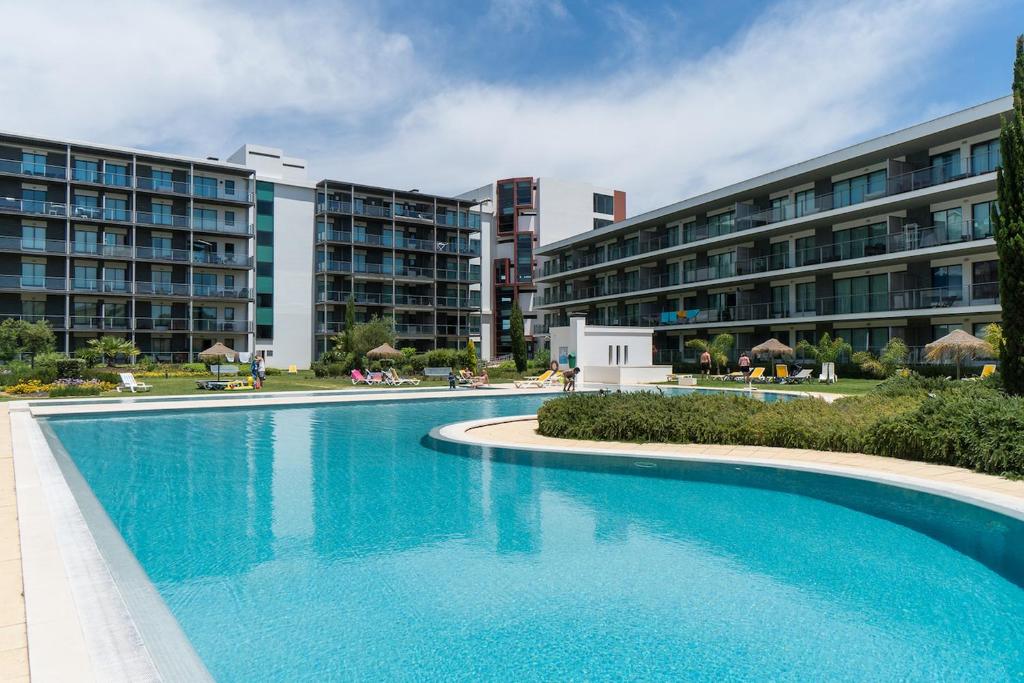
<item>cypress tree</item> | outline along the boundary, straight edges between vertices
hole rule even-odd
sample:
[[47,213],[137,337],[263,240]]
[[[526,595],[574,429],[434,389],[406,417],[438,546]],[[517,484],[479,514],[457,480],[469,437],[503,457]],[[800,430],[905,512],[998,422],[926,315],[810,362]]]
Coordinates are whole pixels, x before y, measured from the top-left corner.
[[998,214],[992,217],[999,261],[1000,295],[1005,342],[1001,354],[1001,372],[1006,392],[1015,395],[1024,395],[1024,36],[1018,36],[1016,44],[1016,56],[1013,72],[1013,113],[1001,122],[1000,140],[1001,164],[997,172]]
[[526,344],[524,332],[524,323],[523,314],[517,300],[514,300],[510,321],[510,331],[512,351],[513,358],[518,372],[524,372],[527,367],[527,357]]

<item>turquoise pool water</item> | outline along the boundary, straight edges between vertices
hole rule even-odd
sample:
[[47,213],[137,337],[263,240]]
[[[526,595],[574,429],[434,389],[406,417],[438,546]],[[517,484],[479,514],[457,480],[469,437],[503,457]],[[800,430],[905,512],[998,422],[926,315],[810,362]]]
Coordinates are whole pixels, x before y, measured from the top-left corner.
[[187,412],[93,418],[50,418],[51,426],[217,680],[575,680],[588,679],[991,680],[1024,676],[1024,577],[1020,563],[1022,524],[968,505],[867,483],[785,471],[558,455],[436,446],[427,435],[434,426],[461,420],[534,411],[541,396]]

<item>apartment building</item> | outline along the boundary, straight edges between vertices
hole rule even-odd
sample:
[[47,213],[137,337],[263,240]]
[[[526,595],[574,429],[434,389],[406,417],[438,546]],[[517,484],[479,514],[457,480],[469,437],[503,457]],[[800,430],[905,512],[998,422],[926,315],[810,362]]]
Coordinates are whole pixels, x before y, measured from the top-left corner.
[[548,330],[535,307],[545,286],[537,280],[545,258],[538,255],[538,249],[578,234],[602,228],[626,217],[626,194],[620,191],[579,182],[572,182],[546,177],[517,177],[502,179],[460,195],[480,203],[483,213],[482,265],[484,269],[480,308],[481,314],[480,351],[484,360],[511,354],[510,319],[514,301],[518,301],[524,316],[524,331],[529,347],[542,347]]
[[857,350],[878,350],[893,336],[905,340],[914,350],[958,327],[978,335],[986,324],[1000,319],[997,258],[991,223],[996,196],[1000,117],[1011,112],[1011,97],[980,105],[538,248],[546,262],[536,282],[547,287],[538,307],[549,324],[565,324],[569,313],[585,313],[594,324],[656,326],[657,363],[694,359],[685,341],[728,331],[736,337],[735,354],[774,336],[793,347],[801,340],[816,341],[826,332],[844,337]]
[[252,171],[232,164],[115,147],[0,133],[0,317],[49,322],[56,333],[60,350],[72,352],[103,333],[131,338],[144,354],[164,360],[186,360],[218,341],[241,351],[251,349],[252,260],[250,211],[253,204]]
[[286,156],[280,149],[246,144],[228,159],[255,170],[255,290],[255,348],[278,366],[307,366],[332,346],[332,338],[344,329],[347,300],[354,299],[357,322],[376,316],[394,317],[397,342],[423,350],[464,347],[471,336],[479,341],[481,216],[475,201],[334,180],[308,181],[305,160]]

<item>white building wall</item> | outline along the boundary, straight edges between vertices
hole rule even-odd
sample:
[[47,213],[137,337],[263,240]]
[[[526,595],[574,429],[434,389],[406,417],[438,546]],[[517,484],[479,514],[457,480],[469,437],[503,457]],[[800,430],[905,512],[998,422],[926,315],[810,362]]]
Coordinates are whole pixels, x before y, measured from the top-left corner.
[[567,181],[546,177],[537,178],[537,204],[539,227],[539,246],[543,246],[593,229],[593,222],[595,217],[611,219],[611,215],[597,214],[593,213],[593,195],[596,193],[614,196],[614,189],[600,187],[587,183]]

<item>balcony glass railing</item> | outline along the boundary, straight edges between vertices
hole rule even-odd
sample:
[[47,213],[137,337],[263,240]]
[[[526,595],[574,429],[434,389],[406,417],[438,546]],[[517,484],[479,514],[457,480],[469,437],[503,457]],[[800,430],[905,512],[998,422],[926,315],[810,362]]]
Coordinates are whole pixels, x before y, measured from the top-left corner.
[[0,275],[0,288],[7,289],[32,289],[54,291],[63,291],[67,290],[67,280],[63,277],[53,277],[30,275]]
[[192,295],[196,297],[226,299],[247,299],[251,298],[251,290],[247,288],[227,288],[215,285],[193,284],[192,289]]
[[5,173],[36,177],[42,177],[58,179],[65,179],[67,176],[67,171],[65,167],[40,163],[28,162],[6,159],[0,159],[0,172]]
[[334,272],[345,273],[352,272],[352,263],[347,261],[325,260],[327,261],[317,261],[316,266],[317,272]]
[[0,236],[0,250],[9,251],[17,251],[33,253],[63,254],[67,252],[67,245],[65,241],[61,240],[52,240],[39,238],[8,236]]
[[251,321],[241,320],[213,319],[207,319],[197,318],[193,320],[192,330],[197,331],[226,332],[237,332],[242,333],[251,331],[252,325]]
[[252,231],[252,226],[244,221],[240,222],[226,222],[222,220],[197,217],[194,217],[192,224],[193,229],[197,231],[222,233],[231,234],[250,234]]
[[157,213],[141,211],[136,211],[136,222],[142,224],[161,226],[167,226],[185,228],[189,228],[189,217],[186,215],[181,215],[165,213]]
[[132,282],[125,280],[113,280],[97,279],[78,277],[71,278],[71,289],[75,291],[81,291],[102,293],[121,294],[127,295],[132,293]]
[[347,231],[325,230],[327,231],[320,231],[317,235],[317,241],[322,242],[327,241],[348,242],[352,242],[352,233]]
[[435,326],[427,324],[396,323],[394,326],[396,334],[403,336],[434,336],[435,332]]
[[[775,223],[807,217],[835,209],[847,208],[864,202],[935,186],[993,172],[1001,162],[998,154],[986,153],[931,166],[888,177],[882,188],[874,192],[855,192],[847,191],[815,195],[812,199],[737,216],[733,224],[704,224],[690,227],[684,231],[678,244],[686,244],[736,233]],[[544,264],[543,276],[550,276],[675,246],[672,235],[630,245],[612,245],[599,252],[574,253],[563,259],[551,259]]]
[[2,318],[9,318],[18,319],[30,323],[45,322],[49,323],[51,327],[62,329],[66,326],[65,316],[61,314],[44,314],[40,315],[32,314],[9,314],[5,313]]
[[430,208],[420,208],[396,204],[394,207],[394,214],[396,218],[408,218],[433,222],[435,214]]
[[200,251],[195,251],[191,254],[193,263],[208,265],[230,267],[248,267],[252,265],[252,259],[247,256]]
[[66,204],[40,200],[36,200],[7,197],[0,197],[0,210],[4,210],[32,214],[36,214],[57,217],[65,217],[67,210]]
[[150,177],[137,176],[136,179],[136,187],[141,190],[180,194],[190,194],[190,183],[187,181],[176,181]]
[[192,253],[188,250],[148,246],[150,247],[136,247],[136,258],[140,259],[179,262],[190,262]]
[[154,295],[161,296],[189,296],[191,292],[191,288],[188,283],[168,282],[137,281],[135,284],[135,290],[136,294]]
[[402,306],[410,306],[429,307],[434,305],[434,298],[431,296],[415,295],[399,293],[395,295],[394,300],[395,305]]
[[158,318],[135,318],[135,330],[165,331],[185,331],[189,330],[189,322],[188,318],[156,317]]

